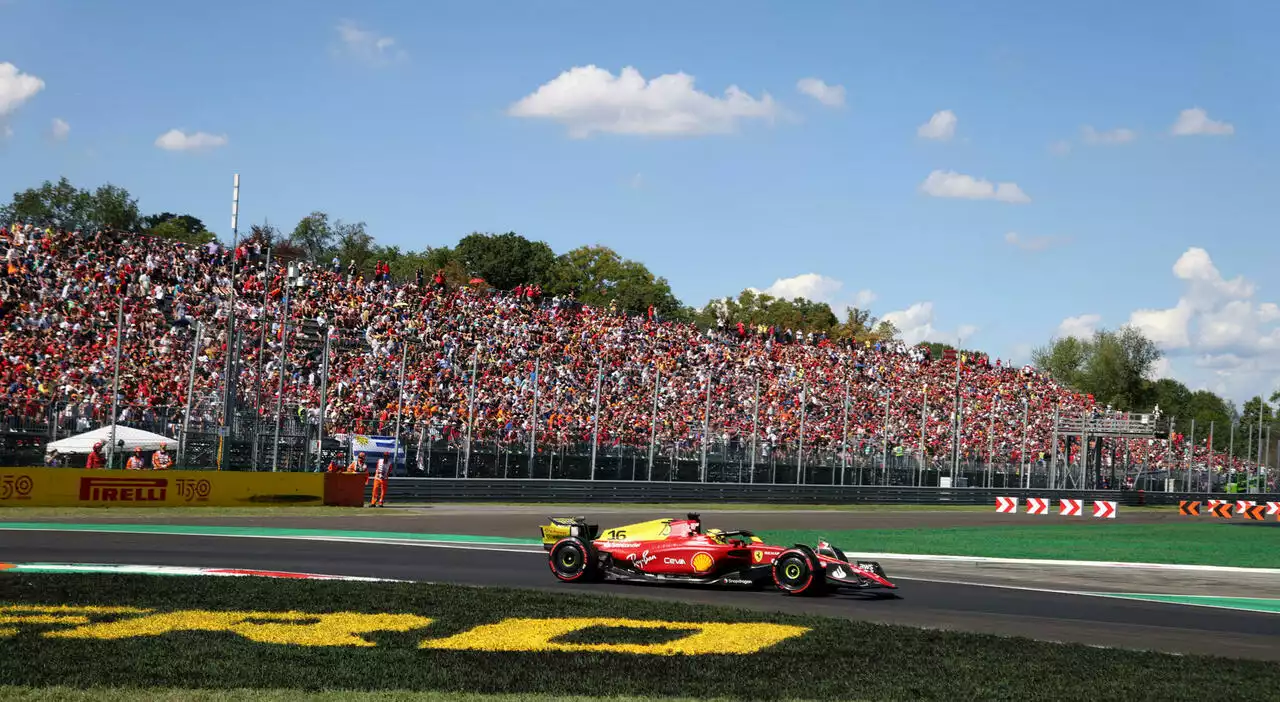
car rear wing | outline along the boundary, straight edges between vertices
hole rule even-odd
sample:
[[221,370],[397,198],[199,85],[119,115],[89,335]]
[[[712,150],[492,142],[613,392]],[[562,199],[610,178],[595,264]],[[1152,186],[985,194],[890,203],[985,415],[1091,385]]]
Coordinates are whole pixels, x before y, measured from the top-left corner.
[[570,536],[576,536],[589,542],[594,540],[598,537],[599,528],[598,524],[588,524],[585,517],[549,517],[549,524],[541,526],[542,543],[543,549],[550,550],[560,539]]

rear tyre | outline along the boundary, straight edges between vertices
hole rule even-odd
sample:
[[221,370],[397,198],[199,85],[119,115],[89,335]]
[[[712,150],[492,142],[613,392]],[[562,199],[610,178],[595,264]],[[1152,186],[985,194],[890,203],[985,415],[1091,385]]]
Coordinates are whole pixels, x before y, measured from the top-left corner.
[[785,552],[776,559],[773,566],[773,579],[778,589],[789,595],[817,595],[823,591],[825,582],[824,576],[816,562],[817,558],[811,558],[809,554],[797,549]]
[[556,543],[551,550],[549,556],[550,567],[555,577],[564,582],[581,582],[595,580],[598,570],[593,549],[581,539],[576,537],[567,537]]

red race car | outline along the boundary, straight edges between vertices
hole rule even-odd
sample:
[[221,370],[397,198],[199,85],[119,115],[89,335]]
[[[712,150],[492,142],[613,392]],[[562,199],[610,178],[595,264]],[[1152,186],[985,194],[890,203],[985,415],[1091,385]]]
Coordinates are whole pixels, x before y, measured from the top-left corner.
[[771,584],[790,595],[817,595],[834,588],[866,589],[895,589],[878,562],[849,560],[841,550],[822,541],[814,548],[804,545],[785,547],[768,545],[749,531],[703,530],[699,514],[689,514],[686,519],[660,519],[606,530],[601,534],[598,525],[588,523],[584,518],[551,518],[551,523],[542,527],[543,545],[549,552],[549,566],[555,577],[565,582],[612,580],[677,584],[765,587]]

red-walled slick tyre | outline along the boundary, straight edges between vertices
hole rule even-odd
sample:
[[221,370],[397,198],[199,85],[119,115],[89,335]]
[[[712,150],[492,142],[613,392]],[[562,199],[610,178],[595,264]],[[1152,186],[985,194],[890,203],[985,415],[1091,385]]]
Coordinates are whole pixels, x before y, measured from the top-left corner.
[[575,537],[566,537],[555,544],[549,553],[549,565],[555,577],[564,582],[588,582],[596,579],[598,569],[593,549],[582,539]]
[[825,588],[825,577],[817,562],[817,558],[801,549],[793,549],[783,553],[775,560],[772,571],[774,582],[778,589],[789,595],[814,595],[821,594]]

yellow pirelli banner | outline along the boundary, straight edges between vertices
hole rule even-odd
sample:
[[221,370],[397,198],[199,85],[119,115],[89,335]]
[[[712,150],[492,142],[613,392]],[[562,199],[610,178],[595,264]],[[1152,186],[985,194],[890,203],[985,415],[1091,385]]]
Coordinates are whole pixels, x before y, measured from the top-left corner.
[[0,468],[0,507],[38,506],[148,507],[211,506],[325,505],[325,475],[318,473],[265,473],[251,472],[90,470],[57,468]]

